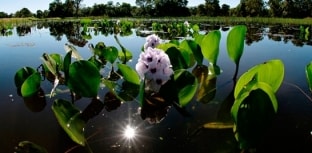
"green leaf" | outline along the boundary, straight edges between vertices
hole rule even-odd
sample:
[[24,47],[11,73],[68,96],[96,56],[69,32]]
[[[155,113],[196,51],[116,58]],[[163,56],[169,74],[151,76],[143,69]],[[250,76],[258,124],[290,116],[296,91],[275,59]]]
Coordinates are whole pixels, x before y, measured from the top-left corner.
[[103,50],[106,48],[106,47],[104,43],[105,42],[98,42],[95,47],[94,50],[95,55],[98,55],[100,58],[102,55]]
[[122,74],[124,79],[129,82],[137,85],[140,85],[140,78],[136,71],[132,69],[132,68],[127,65],[123,64],[118,64],[118,66],[117,64],[118,68]]
[[263,137],[267,130],[271,125],[277,111],[278,103],[274,92],[271,87],[267,83],[261,82],[256,82],[258,83],[250,84],[250,90],[243,93],[242,96],[236,99],[232,107],[231,111],[236,127],[235,131],[237,140],[238,140],[242,149],[248,149],[253,148],[262,141]]
[[27,78],[23,83],[21,87],[21,93],[23,97],[29,97],[35,94],[40,89],[41,77],[40,73],[39,72],[35,72]]
[[99,72],[97,67],[92,63],[88,61],[82,60],[75,62],[71,64],[69,68],[69,72],[68,87],[77,94],[82,96],[85,97],[93,97],[97,96],[100,85],[100,82],[101,76]]
[[102,54],[104,58],[108,61],[113,64],[118,57],[118,49],[116,47],[110,46],[108,47],[106,47],[103,52]]
[[52,56],[48,55],[50,54],[45,53],[41,56],[43,57],[41,58],[44,64],[45,69],[52,73],[55,77],[56,76],[58,75],[57,64],[57,63]]
[[24,67],[20,69],[16,72],[16,73],[14,77],[15,85],[18,88],[20,88],[26,79],[31,75],[36,72],[36,70],[30,67]]
[[[179,47],[186,50],[187,51],[188,51],[191,56],[191,58],[195,58],[196,62],[197,60],[198,65],[202,65],[203,59],[203,54],[202,54],[200,46],[193,40],[186,40],[182,41]],[[193,64],[189,64],[190,67]]]
[[188,67],[188,66],[187,62],[182,53],[178,48],[175,47],[171,47],[167,49],[166,52],[169,57],[170,61],[172,65],[173,70],[183,69],[187,69]]
[[77,143],[83,146],[85,145],[86,140],[84,136],[84,129],[86,124],[84,120],[82,119],[81,114],[79,109],[77,108],[71,103],[67,101],[61,99],[57,99],[54,103],[53,102],[52,109],[60,125],[72,140]]
[[139,99],[139,103],[141,107],[143,106],[145,99],[145,77],[143,81],[141,81],[139,92],[139,98],[138,96]]
[[126,61],[126,62],[131,60],[133,57],[132,52],[131,52],[128,50],[126,50],[125,53],[123,51],[119,51],[118,53],[118,57],[120,61]]
[[67,84],[69,77],[69,68],[71,64],[71,57],[72,51],[70,51],[65,55],[63,63],[64,74],[65,76],[65,84]]
[[255,79],[256,82],[264,82],[270,85],[271,86],[273,91],[276,92],[279,88],[283,80],[284,76],[284,66],[281,60],[278,59],[274,59],[255,66],[250,69],[241,76],[237,82],[236,87],[235,85],[234,96],[235,98],[239,97],[243,89],[246,89],[246,85],[252,80]]
[[178,93],[179,104],[183,107],[187,105],[192,99],[196,93],[198,86],[198,82],[196,78],[188,71],[184,69],[181,69],[174,72],[174,77],[175,83]]
[[210,32],[203,38],[203,39],[200,45],[202,50],[202,53],[205,59],[206,59],[211,63],[214,65],[216,65],[218,56],[219,54],[219,48],[221,37],[221,32],[219,30],[215,30]]
[[227,37],[227,48],[228,54],[231,60],[232,60],[237,66],[239,62],[243,52],[244,48],[244,42],[247,29],[248,28],[244,25],[240,25],[233,27],[229,33]]
[[175,44],[171,43],[162,43],[158,45],[157,46],[158,49],[162,49],[162,50],[166,51],[170,48],[173,47],[177,47],[175,48],[179,47]]
[[308,83],[310,91],[312,91],[312,62],[311,62],[306,66],[306,70],[305,73],[306,71],[306,76]]

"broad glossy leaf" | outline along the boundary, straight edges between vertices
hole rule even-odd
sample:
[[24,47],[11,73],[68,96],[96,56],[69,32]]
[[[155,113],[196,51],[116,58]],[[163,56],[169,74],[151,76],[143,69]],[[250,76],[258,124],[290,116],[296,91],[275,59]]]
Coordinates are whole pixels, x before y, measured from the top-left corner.
[[40,73],[38,72],[36,72],[34,73],[27,78],[24,82],[21,87],[21,93],[23,97],[29,97],[35,94],[40,89],[41,77]]
[[95,47],[94,49],[93,49],[95,54],[101,57],[102,55],[103,57],[102,53],[103,51],[106,47],[106,46],[104,42],[98,42]]
[[201,45],[202,41],[205,36],[206,35],[200,34],[199,34],[195,36],[195,40],[194,40],[197,44]]
[[255,79],[256,82],[264,82],[270,85],[271,86],[273,91],[276,92],[279,88],[283,80],[284,76],[284,65],[281,60],[277,59],[273,59],[268,61],[261,64],[259,64],[253,67],[246,72],[239,78],[235,87],[234,93],[234,97],[237,98],[240,94],[240,93],[251,80]]
[[175,83],[178,93],[178,95],[179,103],[182,107],[187,105],[192,99],[196,93],[198,86],[198,82],[196,78],[188,71],[184,69],[181,69],[174,72],[174,77]]
[[169,57],[171,63],[173,67],[173,70],[183,69],[187,69],[188,67],[188,66],[187,62],[182,53],[178,48],[174,47],[170,47],[166,52]]
[[206,59],[211,63],[215,65],[216,65],[218,56],[219,54],[219,48],[221,37],[221,32],[219,30],[215,30],[210,32],[206,35],[205,35],[200,45],[201,47],[202,53],[205,59]]
[[120,61],[126,61],[124,62],[130,61],[133,57],[132,52],[131,52],[128,50],[126,50],[125,53],[123,51],[119,51],[118,53],[118,57]]
[[70,51],[65,55],[63,63],[64,74],[65,76],[65,83],[66,85],[69,78],[69,68],[71,64],[71,57],[72,51]]
[[312,91],[312,62],[311,62],[306,66],[306,72],[305,70],[306,74],[306,75],[309,87],[310,91]]
[[132,69],[132,68],[127,65],[123,64],[118,64],[118,68],[122,74],[124,79],[127,81],[137,85],[140,85],[140,78],[136,71]]
[[53,102],[52,109],[60,125],[72,140],[77,143],[83,146],[85,145],[86,140],[84,136],[84,129],[86,124],[84,120],[82,119],[81,114],[79,109],[77,108],[71,103],[67,101],[61,99],[57,99],[54,103]]
[[237,140],[238,140],[242,149],[246,149],[253,148],[262,141],[264,135],[266,131],[271,125],[277,111],[277,100],[275,96],[274,92],[271,87],[267,84],[262,82],[257,82],[259,83],[254,84],[250,91],[244,93],[240,98],[236,99],[233,106],[231,111],[236,127],[235,131]]
[[31,75],[36,72],[36,70],[30,67],[24,67],[20,69],[16,72],[16,73],[14,77],[15,85],[17,88],[21,87],[25,80]]
[[71,64],[69,68],[69,72],[68,87],[77,94],[82,96],[85,97],[93,97],[97,96],[100,85],[100,82],[101,76],[99,72],[97,67],[92,63],[88,61],[82,60],[75,62]]
[[191,56],[191,61],[189,63],[191,64],[189,64],[190,66],[194,64],[192,64],[193,61],[193,57],[196,60],[198,65],[202,65],[203,59],[203,57],[200,46],[193,40],[186,40],[182,41],[179,47],[187,51],[188,51]]
[[175,44],[171,43],[162,43],[158,45],[157,46],[158,49],[162,49],[162,50],[166,51],[170,48],[173,47],[177,47],[175,48],[179,47]]
[[114,63],[115,61],[118,57],[118,49],[116,47],[110,46],[108,47],[106,47],[103,52],[102,54],[106,60],[110,62],[110,63]]
[[244,42],[247,29],[248,28],[244,25],[237,25],[239,26],[234,26],[229,33],[227,37],[227,48],[228,54],[231,60],[237,65],[238,65],[244,49]]

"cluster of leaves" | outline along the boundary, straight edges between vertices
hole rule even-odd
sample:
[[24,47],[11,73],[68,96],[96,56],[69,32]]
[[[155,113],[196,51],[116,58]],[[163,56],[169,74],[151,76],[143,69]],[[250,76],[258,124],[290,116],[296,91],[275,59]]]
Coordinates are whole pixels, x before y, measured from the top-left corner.
[[[43,76],[53,76],[49,79],[54,82],[54,87],[51,92],[52,97],[55,93],[55,89],[59,84],[64,85],[70,90],[73,96],[87,97],[99,101],[97,97],[99,93],[100,85],[104,84],[109,91],[105,97],[120,102],[135,101],[137,97],[142,109],[141,115],[143,119],[147,117],[156,117],[148,115],[155,114],[145,111],[158,111],[157,108],[163,109],[167,106],[173,105],[180,112],[184,115],[189,115],[183,108],[189,104],[195,96],[198,101],[206,103],[210,101],[214,98],[216,82],[215,78],[220,74],[221,70],[217,64],[221,34],[219,30],[215,30],[205,34],[197,34],[194,39],[174,40],[158,45],[157,48],[164,50],[169,56],[174,72],[172,79],[161,87],[159,93],[154,94],[144,93],[145,81],[142,81],[136,71],[126,63],[132,58],[132,53],[126,49],[120,44],[119,40],[115,37],[121,49],[120,52],[115,46],[107,46],[102,42],[97,43],[95,47],[91,44],[89,46],[93,54],[88,60],[84,60],[73,46],[66,44],[65,49],[67,53],[64,58],[59,54],[43,54],[43,63],[44,71]],[[279,60],[272,60],[254,67],[241,76],[235,87],[234,93],[235,101],[231,111],[234,120],[236,137],[243,149],[254,147],[277,111],[277,101],[275,95],[283,79],[284,69],[282,62]],[[81,111],[70,102],[62,99],[56,99],[52,106],[53,111],[59,123],[71,138],[71,139],[84,147],[86,141],[83,130],[88,120],[82,115]],[[24,67],[17,71],[15,78],[15,85],[19,90],[22,97],[29,97],[37,94],[40,89],[42,78],[41,73],[30,67]],[[244,40],[247,29],[246,26],[239,25],[232,28],[227,38],[227,49],[229,57],[236,65],[236,72],[233,79],[236,79],[239,64],[244,48]],[[108,74],[104,75],[99,72],[105,68],[111,66]],[[207,60],[209,64],[205,65],[203,60]],[[154,108],[155,105],[161,105],[161,107]],[[105,100],[104,105],[110,105]],[[76,61],[71,61],[73,57]]]
[[199,30],[199,26],[197,24],[191,25],[189,23],[185,22],[186,23],[178,22],[171,22],[165,23],[153,22],[152,25],[152,30],[155,31],[160,32],[164,32],[169,33],[171,38],[176,37],[185,37],[189,35],[193,36],[193,34],[198,34]]

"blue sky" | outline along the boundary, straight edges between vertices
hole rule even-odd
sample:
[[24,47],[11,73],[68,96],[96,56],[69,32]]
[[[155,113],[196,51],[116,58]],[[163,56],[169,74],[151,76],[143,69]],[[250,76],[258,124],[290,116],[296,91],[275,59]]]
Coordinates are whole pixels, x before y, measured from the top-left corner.
[[[24,8],[24,7],[29,9],[30,11],[34,13],[38,10],[48,10],[49,6],[49,3],[53,2],[53,0],[8,0],[4,3],[1,3],[0,8],[0,12],[13,13]],[[95,3],[99,4],[102,3],[106,4],[108,0],[83,0],[82,4],[83,4],[86,6],[93,6],[94,2]],[[230,5],[231,9],[233,7],[235,7],[239,4],[240,0],[220,0],[220,5],[225,4],[226,4]],[[188,6],[197,6],[200,4],[204,4],[205,2],[205,0],[187,0],[189,1]],[[120,3],[124,2],[129,3],[132,5],[135,5],[135,0],[113,0],[114,4],[118,2]],[[66,0],[62,0],[63,2]]]

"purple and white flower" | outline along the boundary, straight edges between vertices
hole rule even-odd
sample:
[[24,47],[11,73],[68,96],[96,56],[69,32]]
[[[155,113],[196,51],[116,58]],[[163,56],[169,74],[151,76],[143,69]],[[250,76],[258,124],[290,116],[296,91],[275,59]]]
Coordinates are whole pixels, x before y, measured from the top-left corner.
[[153,34],[146,37],[146,43],[144,45],[144,50],[148,49],[149,47],[154,48],[158,45],[159,45],[161,40],[157,35]]
[[147,90],[151,90],[157,92],[159,91],[160,87],[168,81],[173,73],[172,66],[170,62],[170,60],[168,56],[163,50],[155,48],[149,47],[143,52],[141,52],[140,56],[136,65],[136,70],[142,79],[144,79],[145,77]]

